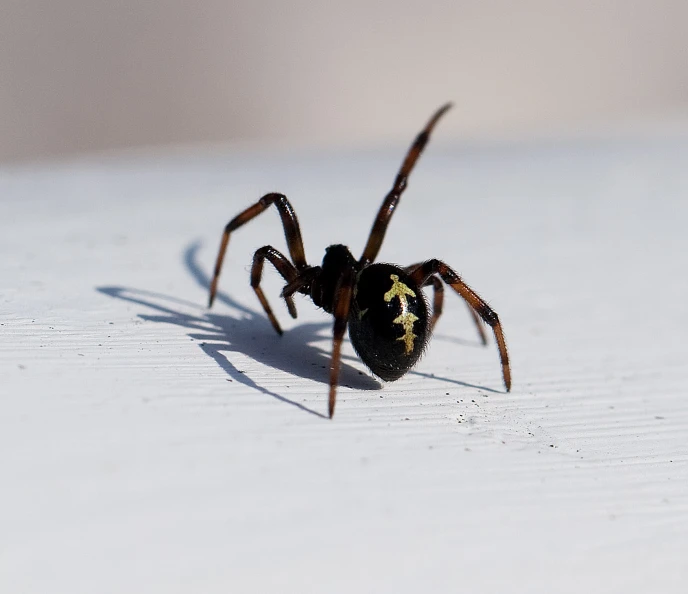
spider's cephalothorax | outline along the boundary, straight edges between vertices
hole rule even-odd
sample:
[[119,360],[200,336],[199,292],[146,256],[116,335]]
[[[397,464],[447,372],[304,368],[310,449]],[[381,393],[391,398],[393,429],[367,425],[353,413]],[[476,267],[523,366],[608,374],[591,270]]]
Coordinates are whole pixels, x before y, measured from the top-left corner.
[[[260,286],[264,261],[269,260],[287,282],[281,294],[292,317],[297,317],[293,296],[296,292],[309,296],[315,304],[334,316],[333,349],[330,368],[329,416],[334,412],[343,337],[348,325],[351,341],[357,353],[374,374],[387,381],[399,379],[417,362],[442,311],[444,282],[465,300],[483,343],[487,343],[482,322],[491,326],[497,342],[505,387],[510,391],[511,379],[507,348],[498,315],[450,267],[440,260],[432,259],[403,268],[390,264],[374,263],[383,241],[390,219],[407,184],[407,179],[438,120],[452,106],[448,103],[437,111],[416,138],[408,152],[392,188],[382,203],[361,258],[357,261],[345,245],[333,245],[328,248],[320,266],[309,266],[306,261],[298,220],[292,206],[284,195],[271,192],[233,218],[225,227],[210,289],[209,307],[213,303],[222,264],[231,233],[274,204],[281,216],[291,260],[272,247],[266,245],[255,252],[251,274],[251,285],[275,330],[281,335],[282,330]],[[433,289],[433,307],[431,317],[421,288],[432,285]]]

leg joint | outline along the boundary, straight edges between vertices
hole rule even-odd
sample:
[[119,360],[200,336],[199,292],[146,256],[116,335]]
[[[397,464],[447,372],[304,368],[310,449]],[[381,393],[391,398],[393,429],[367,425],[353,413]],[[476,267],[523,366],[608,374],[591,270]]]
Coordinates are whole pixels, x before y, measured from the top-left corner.
[[479,309],[478,312],[483,320],[492,327],[498,324],[499,322],[498,314],[488,306],[486,304],[482,304]]
[[263,196],[259,201],[263,206],[268,206],[273,203],[277,202],[284,203],[287,199],[285,195],[280,193],[276,193],[272,192],[274,193],[269,193]]

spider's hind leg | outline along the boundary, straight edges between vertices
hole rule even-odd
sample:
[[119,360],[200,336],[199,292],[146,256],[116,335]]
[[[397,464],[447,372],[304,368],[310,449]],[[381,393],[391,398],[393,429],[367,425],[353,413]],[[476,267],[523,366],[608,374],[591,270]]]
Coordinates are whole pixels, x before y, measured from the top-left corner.
[[[423,286],[433,286],[433,304],[432,317],[430,323],[430,331],[432,332],[443,310],[444,292],[444,287],[440,277],[434,274],[427,278]],[[466,303],[470,314],[481,339],[483,345],[487,345],[487,337],[481,319],[467,301]],[[420,263],[404,268],[407,273],[411,274],[422,265]]]
[[500,320],[496,312],[474,291],[460,278],[458,274],[442,261],[433,259],[425,262],[415,268],[410,274],[415,283],[420,286],[424,286],[432,276],[437,275],[468,303],[469,307],[479,315],[482,320],[492,328],[497,344],[501,361],[502,373],[505,387],[509,392],[511,387],[511,373],[507,348]]
[[[282,254],[271,246],[264,246],[256,251],[253,258],[253,263],[251,271],[251,286],[256,294],[274,329],[281,335],[283,332],[260,286],[262,275],[263,267],[265,259],[268,259],[285,280],[290,283],[298,276],[298,272],[291,262]],[[284,297],[287,307],[292,318],[297,318],[297,313],[292,294]]]
[[444,292],[444,288],[441,279],[436,276],[431,276],[426,282],[424,286],[433,286],[433,304],[432,317],[430,323],[430,332],[432,332],[443,310]]

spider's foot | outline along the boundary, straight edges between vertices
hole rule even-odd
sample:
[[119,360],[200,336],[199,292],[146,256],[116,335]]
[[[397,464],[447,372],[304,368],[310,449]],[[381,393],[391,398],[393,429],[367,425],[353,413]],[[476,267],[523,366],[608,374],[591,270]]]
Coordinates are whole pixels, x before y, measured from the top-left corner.
[[281,328],[274,315],[270,315],[268,316],[273,327],[277,333],[281,336],[283,335],[283,331]]
[[488,343],[487,336],[481,326],[480,328],[480,336],[481,342],[483,346],[486,346]]
[[256,294],[261,304],[273,327],[279,335],[283,334],[282,330],[270,306],[267,301],[261,288],[259,287],[253,287]]

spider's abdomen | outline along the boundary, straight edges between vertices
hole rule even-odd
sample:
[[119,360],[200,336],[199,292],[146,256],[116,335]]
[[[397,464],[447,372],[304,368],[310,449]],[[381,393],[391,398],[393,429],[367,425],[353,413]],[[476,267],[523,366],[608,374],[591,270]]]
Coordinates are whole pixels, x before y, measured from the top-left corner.
[[401,268],[388,264],[373,264],[363,269],[358,275],[349,315],[349,333],[351,341],[358,355],[374,374],[387,381],[399,379],[418,361],[424,349],[428,336],[428,311],[424,296],[420,289]]

